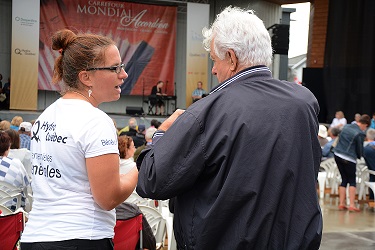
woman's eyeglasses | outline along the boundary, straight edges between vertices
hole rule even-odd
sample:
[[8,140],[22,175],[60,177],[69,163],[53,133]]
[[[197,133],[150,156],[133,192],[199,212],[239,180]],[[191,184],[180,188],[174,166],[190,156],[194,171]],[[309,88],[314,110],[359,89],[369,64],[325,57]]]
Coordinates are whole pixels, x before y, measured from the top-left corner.
[[86,69],[86,71],[99,70],[109,70],[114,71],[118,74],[120,73],[123,68],[124,70],[125,65],[124,64],[120,64],[120,65],[109,67],[100,67],[90,68]]

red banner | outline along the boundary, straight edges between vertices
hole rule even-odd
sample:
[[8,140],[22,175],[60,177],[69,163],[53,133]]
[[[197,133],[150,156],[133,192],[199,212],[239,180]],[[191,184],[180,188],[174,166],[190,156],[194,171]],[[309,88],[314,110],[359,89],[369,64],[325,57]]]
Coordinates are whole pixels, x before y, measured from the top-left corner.
[[165,94],[174,95],[174,83],[175,45],[177,18],[177,7],[171,6],[161,6],[112,1],[72,0],[41,0],[40,17],[40,44],[38,88],[44,90],[60,90],[59,86],[51,84],[54,61],[59,54],[51,49],[51,35],[58,30],[67,28],[77,33],[86,32],[98,34],[112,38],[118,46],[123,62],[126,66],[125,70],[129,75],[122,87],[122,95],[149,95],[153,86],[160,80],[164,81]]

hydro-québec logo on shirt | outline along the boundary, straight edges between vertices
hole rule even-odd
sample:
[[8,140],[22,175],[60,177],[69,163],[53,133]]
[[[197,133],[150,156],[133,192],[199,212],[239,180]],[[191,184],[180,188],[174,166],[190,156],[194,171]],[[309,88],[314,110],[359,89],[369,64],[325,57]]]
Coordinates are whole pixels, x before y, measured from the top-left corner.
[[43,123],[39,120],[37,120],[34,124],[32,128],[32,131],[31,140],[35,140],[38,144],[41,139],[40,136],[40,131],[44,131],[46,133],[45,140],[45,141],[49,141],[55,143],[60,143],[65,144],[67,143],[67,139],[68,137],[60,135],[57,134],[55,130],[56,130],[56,125],[54,122],[50,123],[47,121],[43,121]]

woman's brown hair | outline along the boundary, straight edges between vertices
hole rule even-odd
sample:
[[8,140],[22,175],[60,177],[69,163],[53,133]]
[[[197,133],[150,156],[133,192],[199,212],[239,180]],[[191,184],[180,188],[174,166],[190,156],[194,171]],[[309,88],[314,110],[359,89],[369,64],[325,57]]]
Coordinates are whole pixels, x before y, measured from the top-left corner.
[[118,147],[121,159],[125,159],[127,151],[128,151],[130,147],[133,140],[131,137],[124,135],[118,137]]
[[20,147],[20,140],[19,133],[16,131],[12,129],[7,129],[9,130],[5,130],[5,131],[8,135],[10,137],[11,143],[11,149],[19,149]]
[[0,131],[0,155],[3,156],[4,156],[4,154],[9,148],[11,143],[11,139],[8,134],[4,131]]
[[89,68],[104,64],[105,50],[110,46],[115,44],[113,40],[103,36],[92,34],[82,34],[76,35],[72,30],[64,29],[56,32],[52,37],[52,49],[59,51],[60,55],[55,61],[52,82],[57,83],[63,80],[67,88],[80,89],[78,78],[79,72]]

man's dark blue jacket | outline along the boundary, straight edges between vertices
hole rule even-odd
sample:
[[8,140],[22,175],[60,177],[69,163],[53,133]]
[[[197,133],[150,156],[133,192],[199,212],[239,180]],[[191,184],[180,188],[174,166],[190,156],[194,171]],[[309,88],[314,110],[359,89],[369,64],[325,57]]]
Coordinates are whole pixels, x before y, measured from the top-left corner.
[[321,156],[321,150],[318,140],[318,119],[319,105],[313,94],[306,88],[297,84],[273,79],[268,68],[260,65],[240,72],[217,87],[206,97],[190,106],[161,137],[155,137],[154,145],[143,152],[138,161],[140,169],[137,191],[141,196],[156,199],[167,199],[175,197],[174,232],[179,249],[196,249],[200,250],[217,249],[239,250],[250,249],[318,249],[321,241],[322,225],[322,218],[316,190],[316,182]]

